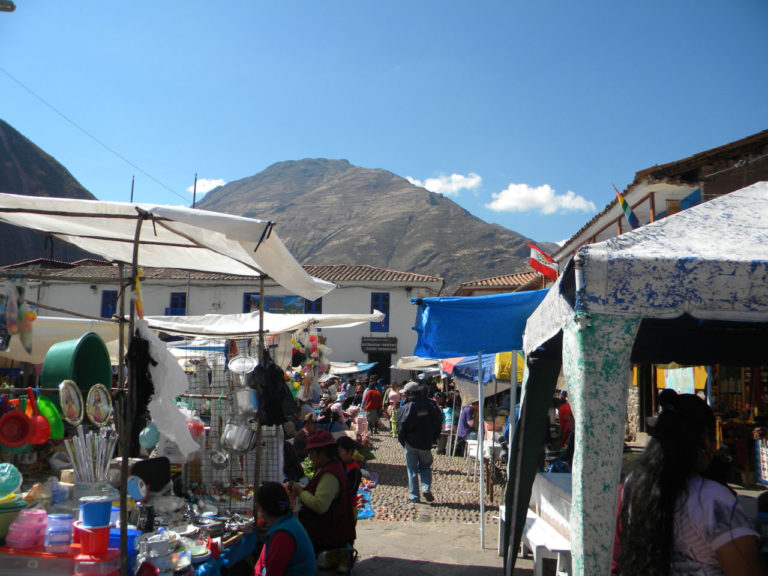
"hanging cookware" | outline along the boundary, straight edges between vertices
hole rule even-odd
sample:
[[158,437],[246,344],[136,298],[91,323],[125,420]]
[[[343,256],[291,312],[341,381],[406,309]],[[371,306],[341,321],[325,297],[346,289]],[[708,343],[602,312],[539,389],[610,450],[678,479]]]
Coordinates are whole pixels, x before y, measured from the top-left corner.
[[258,362],[254,357],[243,355],[234,357],[229,363],[228,368],[230,372],[233,386],[241,387],[247,385],[248,375],[252,373],[258,364]]
[[235,452],[246,452],[250,450],[255,446],[257,438],[256,431],[246,424],[229,421],[225,426],[221,438],[221,445],[226,449]]
[[31,421],[31,431],[30,442],[39,445],[44,444],[50,437],[50,425],[47,419],[41,414],[38,411],[37,405],[33,388],[29,387],[27,389],[29,401],[32,408],[33,414]]
[[232,394],[233,402],[233,411],[236,418],[246,420],[257,416],[258,412],[258,398],[255,390],[248,388],[235,389]]
[[32,423],[29,417],[18,407],[8,410],[0,419],[0,441],[4,446],[12,448],[19,448],[30,442]]
[[222,470],[226,469],[229,465],[229,457],[227,453],[222,450],[218,449],[213,451],[212,451],[209,457],[212,467],[216,470]]

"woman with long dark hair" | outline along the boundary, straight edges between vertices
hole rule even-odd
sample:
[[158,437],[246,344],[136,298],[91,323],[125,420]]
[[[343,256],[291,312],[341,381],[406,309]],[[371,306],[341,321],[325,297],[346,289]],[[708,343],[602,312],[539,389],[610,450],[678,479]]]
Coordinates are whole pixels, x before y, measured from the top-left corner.
[[705,477],[705,472],[712,462],[715,446],[715,416],[704,400],[693,394],[666,394],[664,398],[664,406],[651,432],[651,439],[643,454],[636,460],[622,488],[617,530],[619,545],[613,572],[622,576],[713,575],[765,575],[766,571],[756,545],[757,537],[735,496],[728,487]]

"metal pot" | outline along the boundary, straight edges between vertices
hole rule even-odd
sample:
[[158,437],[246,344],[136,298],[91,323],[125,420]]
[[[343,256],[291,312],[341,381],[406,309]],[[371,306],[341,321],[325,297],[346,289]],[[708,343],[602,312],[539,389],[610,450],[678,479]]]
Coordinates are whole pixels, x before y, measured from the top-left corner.
[[246,375],[252,373],[258,364],[257,360],[251,356],[241,355],[234,358],[229,362],[228,367],[231,374],[233,384],[236,386],[241,386],[245,385]]
[[233,407],[234,413],[237,418],[246,419],[257,416],[258,408],[258,398],[255,390],[246,388],[241,388],[234,391],[232,395],[233,401]]
[[256,431],[246,424],[241,423],[237,423],[230,421],[225,426],[221,438],[221,444],[223,448],[235,452],[246,452],[250,450],[255,446],[257,439]]
[[224,451],[220,450],[214,450],[210,455],[210,460],[213,468],[217,470],[221,470],[225,469],[229,467],[229,457]]

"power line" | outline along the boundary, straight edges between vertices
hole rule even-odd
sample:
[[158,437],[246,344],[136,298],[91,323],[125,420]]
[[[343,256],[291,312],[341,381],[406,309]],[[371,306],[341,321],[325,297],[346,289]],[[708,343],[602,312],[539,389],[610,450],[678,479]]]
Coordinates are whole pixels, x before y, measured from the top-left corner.
[[180,194],[156,178],[134,163],[129,160],[85,129],[79,125],[16,78],[0,65],[0,71],[19,86],[26,91],[59,116],[118,158],[170,192],[186,201],[189,199],[185,196]]

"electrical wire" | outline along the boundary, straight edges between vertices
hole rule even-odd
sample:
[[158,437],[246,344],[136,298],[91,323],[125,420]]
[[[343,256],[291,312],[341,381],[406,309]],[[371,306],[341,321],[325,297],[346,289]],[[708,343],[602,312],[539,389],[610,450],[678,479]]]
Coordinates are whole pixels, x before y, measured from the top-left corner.
[[107,150],[119,159],[138,171],[163,188],[188,202],[188,198],[174,190],[125,157],[101,140],[89,132],[24,84],[0,65],[0,71],[15,83],[30,94],[55,113],[80,131],[95,142]]

